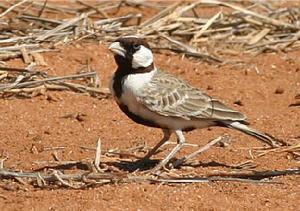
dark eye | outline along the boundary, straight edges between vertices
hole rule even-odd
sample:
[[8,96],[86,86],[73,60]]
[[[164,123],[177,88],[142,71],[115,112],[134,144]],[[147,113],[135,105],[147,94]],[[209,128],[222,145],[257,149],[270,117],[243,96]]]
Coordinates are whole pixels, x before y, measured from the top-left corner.
[[141,46],[139,44],[135,44],[134,43],[133,48],[135,51],[139,50]]

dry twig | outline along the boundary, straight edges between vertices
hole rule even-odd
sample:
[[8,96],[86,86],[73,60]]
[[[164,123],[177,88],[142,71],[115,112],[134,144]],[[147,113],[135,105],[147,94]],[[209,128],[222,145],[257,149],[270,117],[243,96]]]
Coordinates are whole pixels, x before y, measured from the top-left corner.
[[98,138],[96,146],[95,160],[94,163],[95,167],[98,172],[101,172],[100,166],[101,154],[101,142],[100,138]]

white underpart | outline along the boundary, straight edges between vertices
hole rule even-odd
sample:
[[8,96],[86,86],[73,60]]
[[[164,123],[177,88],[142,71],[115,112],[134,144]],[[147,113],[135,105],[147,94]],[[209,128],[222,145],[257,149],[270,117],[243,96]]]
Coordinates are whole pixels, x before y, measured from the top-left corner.
[[[211,126],[211,122],[204,120],[205,121],[193,120],[187,120],[180,118],[176,118],[165,116],[160,115],[150,110],[139,102],[137,100],[137,96],[145,96],[142,92],[142,88],[149,83],[152,79],[157,70],[155,69],[150,72],[135,74],[131,74],[125,77],[124,80],[122,94],[118,100],[115,95],[115,99],[119,105],[120,104],[126,105],[131,112],[143,118],[157,123],[167,128],[175,130],[187,128],[189,127],[200,128]],[[113,90],[112,92],[113,96],[114,94]],[[111,85],[114,82],[112,81]]]
[[152,79],[157,70],[158,69],[153,69],[152,71],[144,73],[132,74],[130,74],[124,77],[123,89],[123,93],[121,97],[122,102],[129,106],[134,107],[136,103],[135,104],[136,99],[136,96],[139,96],[143,87],[149,83]]
[[124,77],[123,82],[123,87],[121,99],[117,99],[117,98],[114,91],[113,86],[115,74],[112,77],[110,81],[109,87],[112,95],[114,96],[115,100],[119,103],[121,102],[127,106],[133,102],[136,102],[136,96],[141,92],[139,92],[144,86],[150,82],[153,76],[156,72],[157,70],[155,69],[150,72],[144,73],[134,74],[130,74]]
[[138,51],[137,51],[133,54],[132,67],[136,69],[137,68],[143,67],[147,67],[153,63],[153,55],[150,49],[149,49],[142,45]]

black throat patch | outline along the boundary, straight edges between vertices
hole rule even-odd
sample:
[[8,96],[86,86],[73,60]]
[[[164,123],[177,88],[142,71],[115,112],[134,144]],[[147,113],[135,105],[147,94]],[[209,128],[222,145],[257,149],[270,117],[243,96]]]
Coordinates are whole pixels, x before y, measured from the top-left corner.
[[153,63],[146,67],[132,68],[132,62],[134,53],[139,50],[141,46],[143,46],[151,50],[151,49],[148,43],[147,43],[145,39],[134,37],[124,37],[116,40],[115,42],[119,42],[122,47],[126,50],[125,57],[120,55],[115,55],[114,57],[118,67],[115,73],[113,80],[113,87],[115,94],[117,98],[120,98],[122,94],[123,78],[130,74],[137,74],[144,73],[152,71],[154,67]]

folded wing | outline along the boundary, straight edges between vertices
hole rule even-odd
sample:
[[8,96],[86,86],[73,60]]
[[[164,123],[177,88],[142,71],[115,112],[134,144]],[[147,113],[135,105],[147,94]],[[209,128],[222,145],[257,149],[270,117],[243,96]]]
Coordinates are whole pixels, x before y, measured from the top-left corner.
[[137,100],[149,109],[161,115],[178,117],[189,120],[194,119],[201,119],[224,120],[241,121],[245,120],[245,116],[242,114],[229,108],[219,101],[214,99],[202,92],[198,89],[188,85],[188,84],[181,80],[176,78],[173,76],[159,71],[154,77],[152,81],[147,85],[143,89],[140,93]]

